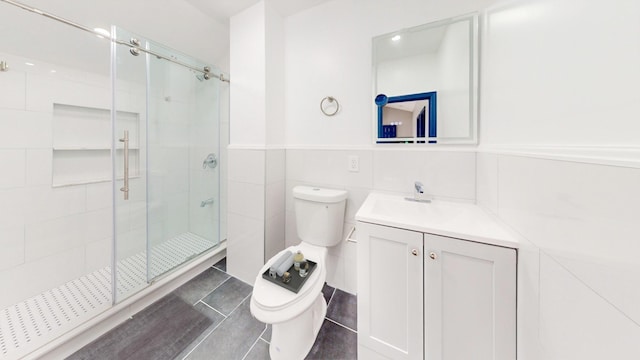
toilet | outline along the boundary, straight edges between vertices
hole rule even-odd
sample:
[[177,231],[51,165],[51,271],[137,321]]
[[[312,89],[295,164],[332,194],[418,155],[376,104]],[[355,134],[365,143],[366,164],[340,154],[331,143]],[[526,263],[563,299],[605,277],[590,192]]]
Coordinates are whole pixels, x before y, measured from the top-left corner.
[[[269,352],[272,360],[299,360],[304,358],[311,350],[326,314],[327,304],[322,293],[327,273],[325,260],[328,248],[336,245],[341,241],[347,192],[343,190],[338,190],[304,186],[293,187],[293,193],[297,233],[302,243],[283,250],[268,261],[257,274],[250,303],[250,310],[254,317],[260,321],[272,325],[272,333]],[[300,250],[306,258],[318,264],[297,294],[262,278],[262,274],[286,251],[296,252]]]

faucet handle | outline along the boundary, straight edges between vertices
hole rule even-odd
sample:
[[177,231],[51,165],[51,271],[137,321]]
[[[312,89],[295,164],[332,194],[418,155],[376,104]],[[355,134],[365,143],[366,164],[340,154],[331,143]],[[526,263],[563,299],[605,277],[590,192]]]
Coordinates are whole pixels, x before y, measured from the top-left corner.
[[415,181],[414,186],[417,194],[418,193],[424,193],[424,186],[421,182],[417,181]]

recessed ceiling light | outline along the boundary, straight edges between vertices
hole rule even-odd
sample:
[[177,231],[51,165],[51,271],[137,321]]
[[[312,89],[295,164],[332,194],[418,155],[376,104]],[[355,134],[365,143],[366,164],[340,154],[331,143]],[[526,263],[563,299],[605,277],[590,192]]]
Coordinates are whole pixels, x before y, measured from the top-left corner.
[[25,65],[31,66],[35,66],[35,64],[34,63],[26,62],[25,61]]
[[395,42],[400,40],[401,38],[401,36],[400,35],[396,35],[392,37],[391,40]]

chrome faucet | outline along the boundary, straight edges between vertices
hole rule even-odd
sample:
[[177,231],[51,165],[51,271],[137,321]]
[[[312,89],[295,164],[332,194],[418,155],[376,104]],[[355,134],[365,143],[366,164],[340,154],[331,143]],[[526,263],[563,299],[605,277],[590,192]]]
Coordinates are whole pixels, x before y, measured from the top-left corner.
[[432,201],[428,199],[423,199],[424,189],[424,185],[420,182],[415,180],[414,185],[414,194],[413,198],[408,197],[404,198],[409,201],[412,201],[425,203],[429,203]]
[[201,201],[200,207],[210,206],[213,205],[214,201],[214,198],[209,198],[209,199]]

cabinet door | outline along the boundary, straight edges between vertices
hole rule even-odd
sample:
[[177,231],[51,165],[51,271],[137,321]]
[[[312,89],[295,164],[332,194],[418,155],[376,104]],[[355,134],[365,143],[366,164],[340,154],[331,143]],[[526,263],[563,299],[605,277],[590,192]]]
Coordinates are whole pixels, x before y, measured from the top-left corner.
[[363,346],[385,357],[392,359],[423,359],[423,269],[422,258],[423,234],[416,232],[358,222],[357,227],[358,249],[358,333],[359,348]]
[[456,360],[463,359],[486,360],[516,360],[516,251],[513,249],[425,234],[425,358],[429,360]]

